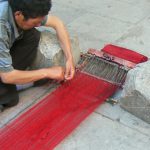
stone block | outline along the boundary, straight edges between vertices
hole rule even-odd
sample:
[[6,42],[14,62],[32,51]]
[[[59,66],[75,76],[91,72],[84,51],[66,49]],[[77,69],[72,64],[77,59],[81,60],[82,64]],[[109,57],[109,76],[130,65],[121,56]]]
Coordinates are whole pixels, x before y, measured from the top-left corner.
[[[31,69],[36,69],[48,67],[54,66],[58,65],[63,66],[65,65],[65,57],[62,48],[61,48],[58,40],[56,35],[52,32],[48,30],[45,30],[41,31],[41,36],[38,49],[37,55],[31,67]],[[72,39],[71,37],[71,43],[73,56],[75,65],[77,64],[80,58],[80,50],[79,46],[78,39],[77,37],[73,37]]]
[[134,69],[130,70],[127,76],[122,94],[120,100],[120,104],[122,108],[123,108],[134,115],[149,123],[150,123],[150,86],[150,61],[147,61],[147,62],[137,65]]

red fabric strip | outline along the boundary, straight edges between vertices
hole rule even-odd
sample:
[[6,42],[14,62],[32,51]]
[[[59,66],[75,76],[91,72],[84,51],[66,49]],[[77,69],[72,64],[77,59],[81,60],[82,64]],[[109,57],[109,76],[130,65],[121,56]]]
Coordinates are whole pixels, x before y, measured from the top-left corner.
[[102,50],[102,51],[112,55],[113,56],[114,56],[130,61],[137,64],[143,62],[147,61],[148,59],[147,57],[134,51],[128,49],[113,45],[109,44],[105,46]]
[[115,92],[118,87],[117,86],[107,82],[82,73],[78,72],[73,80],[65,83],[54,91],[54,92],[49,95],[36,105],[16,119],[10,123],[0,130],[0,149],[5,150],[51,150],[62,140],[88,116],[92,112],[103,102]]

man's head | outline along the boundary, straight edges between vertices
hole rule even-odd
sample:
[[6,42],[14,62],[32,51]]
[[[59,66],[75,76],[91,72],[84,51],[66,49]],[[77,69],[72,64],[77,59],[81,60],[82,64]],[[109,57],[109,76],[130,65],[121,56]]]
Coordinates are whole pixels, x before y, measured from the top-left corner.
[[26,30],[30,29],[34,27],[40,26],[41,23],[50,10],[51,8],[51,0],[8,0],[14,15],[15,20],[18,26],[23,29]]

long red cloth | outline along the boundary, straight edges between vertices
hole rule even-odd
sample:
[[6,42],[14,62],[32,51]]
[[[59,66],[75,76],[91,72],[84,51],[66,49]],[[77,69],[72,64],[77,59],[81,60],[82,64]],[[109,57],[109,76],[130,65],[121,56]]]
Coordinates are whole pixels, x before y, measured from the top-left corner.
[[62,140],[88,116],[92,112],[103,102],[115,92],[118,87],[117,86],[107,82],[88,75],[80,72],[78,72],[73,80],[65,83],[54,91],[54,92],[49,95],[36,105],[16,119],[11,122],[1,129],[0,130],[0,149],[3,150],[51,150]]
[[115,57],[121,58],[125,60],[127,60],[137,64],[143,62],[147,61],[148,59],[147,57],[134,51],[124,48],[110,44],[106,45],[102,50],[102,51],[112,55],[113,56],[117,56]]

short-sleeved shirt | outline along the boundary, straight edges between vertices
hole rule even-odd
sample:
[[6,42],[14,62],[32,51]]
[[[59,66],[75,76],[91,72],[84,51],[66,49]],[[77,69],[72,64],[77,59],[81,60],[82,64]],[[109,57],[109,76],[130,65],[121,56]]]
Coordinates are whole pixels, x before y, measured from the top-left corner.
[[[14,42],[17,38],[21,38],[23,34],[23,29],[22,31],[18,30],[16,25],[15,22],[11,8],[7,0],[0,0],[0,72],[8,72],[13,70],[14,69],[12,65],[12,59],[10,53],[10,49]],[[45,19],[42,24],[43,26],[46,21],[46,19]],[[47,18],[46,16],[45,18]]]

